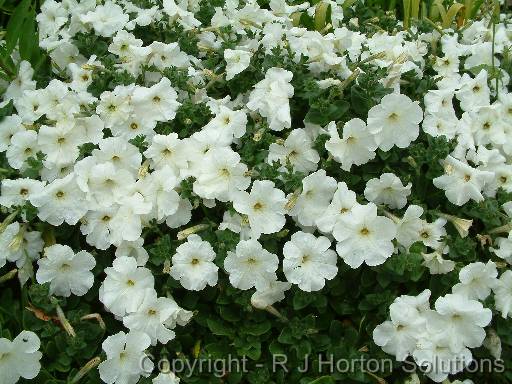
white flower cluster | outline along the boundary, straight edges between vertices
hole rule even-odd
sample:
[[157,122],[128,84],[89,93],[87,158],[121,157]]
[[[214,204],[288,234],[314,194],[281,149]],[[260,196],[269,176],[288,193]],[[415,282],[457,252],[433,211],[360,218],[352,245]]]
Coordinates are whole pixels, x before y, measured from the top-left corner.
[[373,335],[375,343],[388,353],[395,355],[397,360],[402,361],[411,355],[418,366],[422,367],[430,378],[436,382],[441,382],[447,378],[449,374],[455,374],[463,370],[473,361],[470,349],[482,346],[486,338],[484,327],[490,323],[492,316],[491,310],[483,307],[482,303],[494,290],[497,309],[502,312],[503,317],[507,317],[512,306],[512,294],[510,290],[512,274],[509,270],[504,272],[499,279],[496,264],[490,260],[487,264],[476,262],[463,267],[458,274],[460,282],[453,287],[453,293],[440,297],[436,300],[434,311],[430,307],[429,300],[431,293],[428,289],[416,296],[401,295],[389,306],[391,321],[386,321],[375,328]]
[[[77,225],[89,246],[98,250],[116,249],[112,266],[105,268],[98,299],[129,331],[109,336],[102,345],[108,359],[99,365],[101,379],[107,383],[135,383],[153,369],[139,364],[149,346],[173,340],[175,326],[187,324],[193,313],[180,307],[173,298],[158,296],[144,245],[143,230],[153,225],[176,230],[193,223],[194,203],[184,192],[183,181],[192,180],[192,192],[203,208],[226,207],[217,225],[240,235],[240,242],[219,262],[214,246],[195,233],[189,234],[170,257],[169,275],[186,290],[199,291],[217,284],[220,274],[226,273],[232,286],[241,290],[254,289],[251,301],[256,308],[266,308],[283,299],[293,284],[305,292],[319,291],[338,274],[338,256],[351,268],[382,265],[389,258],[419,242],[432,251],[422,255],[431,274],[445,274],[455,269],[455,262],[442,257],[448,253],[445,224],[455,218],[440,214],[430,223],[422,206],[409,203],[413,183],[385,170],[367,182],[361,197],[344,182],[328,175],[315,144],[320,135],[328,135],[324,148],[340,169],[349,172],[376,159],[377,153],[410,147],[422,134],[456,141],[455,150],[441,162],[445,172],[432,183],[444,191],[449,202],[458,206],[496,196],[499,188],[512,193],[512,94],[507,92],[508,76],[495,57],[512,46],[506,23],[498,23],[491,43],[488,20],[476,21],[460,33],[449,30],[439,33],[380,32],[367,36],[344,23],[342,2],[330,1],[331,27],[322,33],[294,25],[292,16],[296,11],[315,12],[308,3],[290,6],[283,0],[270,0],[269,9],[261,9],[256,1],[230,1],[216,9],[209,26],[195,18],[199,2],[166,0],[160,5],[142,9],[129,1],[45,0],[37,17],[41,46],[51,56],[53,79],[39,88],[30,63],[21,60],[17,78],[6,86],[1,107],[12,101],[15,111],[0,122],[0,150],[16,175],[31,169],[29,160],[43,156],[37,178],[17,177],[1,180],[0,206],[16,215],[0,227],[0,267],[15,261],[23,284],[33,275],[33,264],[37,260],[36,281],[49,284],[50,294],[84,296],[94,284],[95,252],[75,251],[67,245],[45,245],[40,234],[25,217],[15,220],[21,206],[29,203],[37,209],[37,219],[52,226]],[[465,265],[453,293],[439,298],[431,311],[428,290],[417,296],[400,296],[390,307],[391,320],[375,328],[374,342],[401,361],[411,355],[420,366],[459,359],[465,363],[449,371],[436,367],[429,376],[437,382],[463,369],[471,359],[470,348],[481,346],[493,312],[480,303],[494,290],[497,310],[506,318],[512,316],[512,271],[506,270],[498,280],[495,263]],[[278,52],[297,64],[307,56],[307,67],[321,89],[341,87],[360,73],[353,69],[361,62],[385,73],[379,83],[392,90],[369,109],[367,116],[321,126],[294,120],[290,101],[295,95],[293,71],[274,66],[260,72],[246,92],[217,99],[208,94],[215,81],[235,81],[249,69],[254,56]],[[301,188],[289,195],[244,163],[241,143],[260,140],[247,134],[249,123],[257,120],[280,138],[271,143],[261,161],[305,174]],[[35,335],[22,333],[12,342],[0,343],[0,381],[8,384],[34,376],[40,356]],[[83,57],[74,39],[87,32],[108,41],[108,54],[115,60],[114,70],[143,80],[102,90],[96,97],[89,88],[107,66],[100,56]],[[196,34],[198,55],[183,52],[178,42],[154,41],[147,45],[135,35],[138,28],[164,25]],[[434,89],[427,90],[421,103],[401,93],[402,76],[412,71],[417,79],[423,78],[431,42],[439,44],[441,52],[434,60]],[[189,103],[207,105],[213,117],[202,127],[184,137],[172,129],[181,107]],[[293,230],[276,255],[265,248],[262,236],[279,234],[285,227]],[[490,250],[512,265],[512,228]],[[170,68],[183,70],[189,89],[182,89],[164,74]],[[223,73],[213,73],[206,65],[209,52],[221,52]],[[156,384],[180,382],[176,377],[160,375],[152,381]],[[501,74],[498,81],[489,82],[489,65]],[[140,150],[133,139],[143,138],[148,147]],[[503,208],[512,217],[511,202]],[[469,69],[482,68],[471,76]]]

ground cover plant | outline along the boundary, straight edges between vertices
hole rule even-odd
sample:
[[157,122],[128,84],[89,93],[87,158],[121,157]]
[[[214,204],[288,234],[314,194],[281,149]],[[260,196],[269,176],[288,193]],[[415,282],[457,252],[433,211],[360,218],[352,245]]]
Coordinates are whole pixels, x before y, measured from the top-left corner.
[[347,0],[343,1],[227,0],[67,0],[23,1],[0,0],[0,355],[0,383],[98,384],[259,383],[511,383],[512,379],[512,97],[510,90],[512,31],[509,4],[494,1]]

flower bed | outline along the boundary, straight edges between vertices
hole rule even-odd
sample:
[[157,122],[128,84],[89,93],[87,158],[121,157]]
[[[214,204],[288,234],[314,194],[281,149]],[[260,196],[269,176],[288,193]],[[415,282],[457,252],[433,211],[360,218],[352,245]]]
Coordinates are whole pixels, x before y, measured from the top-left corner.
[[0,238],[0,382],[75,383],[301,383],[511,383],[512,249],[512,95],[510,89],[512,35],[509,14],[495,2],[435,3],[405,0],[399,6],[382,1],[283,1],[190,0],[44,1],[41,6],[24,0],[12,11],[0,48],[0,89],[1,213]]

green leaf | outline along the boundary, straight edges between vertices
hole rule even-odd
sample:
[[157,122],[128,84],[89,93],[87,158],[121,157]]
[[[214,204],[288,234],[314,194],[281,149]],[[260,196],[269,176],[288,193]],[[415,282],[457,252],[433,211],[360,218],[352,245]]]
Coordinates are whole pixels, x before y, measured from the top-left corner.
[[304,308],[311,304],[311,303],[315,301],[315,296],[310,293],[299,291],[297,291],[294,296],[293,299],[293,306],[294,310],[299,310]]
[[304,27],[310,30],[314,30],[315,29],[315,25],[313,17],[309,16],[306,12],[302,12],[300,16],[300,26]]
[[7,25],[5,42],[6,41],[5,47],[6,49],[6,53],[9,54],[13,51],[22,33],[25,19],[29,16],[28,10],[30,5],[30,0],[23,0],[16,8],[11,16]]
[[348,110],[350,106],[349,102],[338,100],[333,103],[327,100],[323,100],[320,102],[312,105],[305,117],[305,120],[312,123],[324,126],[330,122],[339,120]]
[[259,336],[264,334],[268,332],[271,328],[271,323],[267,321],[263,321],[265,322],[258,323],[246,324],[244,328],[244,332],[247,334],[255,336]]
[[207,323],[208,327],[213,334],[215,335],[222,336],[233,336],[234,332],[232,327],[218,319],[212,318],[208,319],[207,318]]
[[331,22],[331,4],[321,2],[317,4],[315,11],[314,19],[315,29],[318,31],[322,31],[326,26],[328,24]]
[[33,54],[38,48],[38,42],[36,33],[35,22],[35,10],[31,9],[28,15],[23,24],[23,32],[19,39],[19,48],[20,56],[22,60],[26,60],[32,63]]
[[150,258],[149,262],[154,265],[159,266],[163,264],[165,260],[169,259],[172,255],[172,248],[173,250],[171,239],[169,233],[160,238],[154,243],[154,247],[150,248],[149,253]]
[[12,98],[4,107],[0,108],[0,122],[2,121],[4,117],[9,116],[12,114],[13,110],[13,103]]

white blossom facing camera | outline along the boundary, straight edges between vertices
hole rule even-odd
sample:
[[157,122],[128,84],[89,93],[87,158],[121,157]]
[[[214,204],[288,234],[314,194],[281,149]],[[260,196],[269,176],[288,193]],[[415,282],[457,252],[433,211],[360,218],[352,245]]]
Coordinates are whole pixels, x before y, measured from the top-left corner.
[[146,354],[145,351],[150,345],[151,341],[150,337],[144,333],[136,331],[130,331],[129,333],[121,332],[114,335],[107,337],[103,343],[102,347],[108,358],[98,366],[100,377],[106,384],[136,384],[141,376],[148,377],[153,370],[154,364]]
[[423,113],[418,103],[413,101],[405,95],[392,93],[383,97],[380,103],[369,110],[367,123],[369,132],[373,134],[377,143],[378,147],[384,151],[388,151],[395,145],[400,148],[405,148],[418,138],[419,132],[419,124],[423,118]]
[[108,310],[117,316],[122,316],[137,311],[144,300],[146,289],[154,289],[154,278],[150,270],[146,268],[137,266],[137,261],[131,257],[123,256],[114,259],[113,266],[105,268],[106,277],[101,286],[99,292],[100,301],[105,305]]
[[497,278],[498,274],[495,262],[489,261],[486,264],[479,262],[468,264],[460,270],[459,275],[460,283],[456,284],[452,289],[454,293],[464,295],[470,299],[482,301],[486,299],[498,282]]
[[39,351],[41,344],[39,337],[34,333],[30,331],[22,331],[18,336],[11,341],[5,338],[0,338],[0,382],[3,384],[15,384],[21,377],[28,380],[34,379],[38,375],[41,368],[40,360],[43,354]]
[[199,291],[203,289],[208,285],[215,286],[218,279],[218,268],[213,262],[216,256],[212,247],[207,241],[203,241],[197,234],[190,234],[186,242],[177,247],[176,253],[172,258],[171,276],[175,279],[180,281],[181,285],[188,290]]
[[336,264],[337,260],[337,255],[335,251],[330,249],[331,241],[325,236],[316,237],[312,234],[301,232],[296,232],[291,236],[291,240],[286,243],[283,248],[283,271],[287,279],[290,283],[297,284],[301,290],[308,292],[317,291],[323,288],[325,284],[325,280],[332,280],[336,275],[338,271]]
[[492,181],[494,177],[493,173],[486,171],[481,171],[449,155],[443,162],[445,174],[434,179],[433,182],[436,187],[445,190],[446,196],[451,203],[460,206],[466,203],[470,200],[475,200],[477,203],[484,200],[482,193],[484,186]]
[[39,268],[36,275],[37,281],[42,284],[50,281],[50,288],[49,293],[67,297],[73,294],[79,296],[84,296],[94,283],[94,276],[91,271],[96,264],[94,257],[89,253],[85,251],[81,251],[75,254],[71,248],[65,245],[56,244],[44,249],[44,258],[38,260]]
[[350,212],[352,208],[358,205],[356,198],[356,193],[348,189],[346,182],[339,182],[329,205],[322,214],[322,215],[317,218],[316,224],[320,231],[327,233],[333,232],[338,225],[342,217]]
[[352,208],[351,212],[341,218],[333,233],[337,241],[336,250],[339,256],[352,268],[357,268],[364,263],[371,266],[379,265],[385,262],[392,254],[394,250],[394,246],[392,242],[396,235],[396,227],[391,219],[377,215],[377,206],[372,203],[365,205],[358,205]]
[[240,191],[234,193],[233,198],[233,206],[241,214],[247,215],[249,222],[252,236],[257,238],[262,234],[269,234],[277,232],[282,229],[286,221],[285,216],[285,208],[286,200],[284,192],[276,188],[274,182],[268,180],[258,181],[254,181],[250,192]]
[[157,297],[156,291],[152,289],[146,289],[145,296],[138,310],[123,317],[123,324],[131,331],[139,331],[148,335],[151,339],[151,344],[155,346],[158,342],[165,344],[174,338],[175,334],[172,330],[175,325],[173,320],[178,314],[182,310],[173,299],[165,297]]
[[246,290],[255,287],[258,289],[264,289],[269,281],[277,280],[276,271],[278,267],[279,261],[278,257],[264,249],[260,243],[254,239],[243,240],[238,243],[234,252],[228,251],[227,256],[224,262],[224,266],[229,275],[230,283],[236,288]]
[[267,161],[271,165],[275,160],[283,164],[281,169],[285,169],[285,167],[288,163],[292,165],[293,169],[299,172],[315,171],[320,158],[318,152],[312,148],[313,142],[304,129],[293,129],[283,143],[270,143]]
[[251,53],[243,50],[238,50],[226,49],[224,52],[224,58],[226,62],[226,80],[230,80],[234,78],[238,74],[245,70],[249,66],[252,55]]
[[408,183],[405,187],[399,178],[392,173],[383,173],[378,180],[376,177],[368,181],[365,188],[364,193],[366,199],[376,204],[384,204],[393,209],[402,209],[407,203],[407,198],[411,193],[412,184]]
[[376,154],[375,152],[378,146],[372,133],[370,133],[364,121],[358,118],[349,120],[343,127],[343,137],[340,138],[335,122],[330,122],[327,128],[331,138],[325,143],[325,147],[336,161],[340,162],[343,170],[350,171],[353,165],[357,166],[362,165],[375,158]]
[[[302,181],[302,190],[296,201],[294,206],[290,210],[290,215],[296,217],[297,221],[304,226],[313,226],[316,220],[328,207],[337,186],[336,181],[333,177],[327,176],[325,170],[321,169],[305,177]],[[289,200],[294,198],[292,196],[288,196]]]

